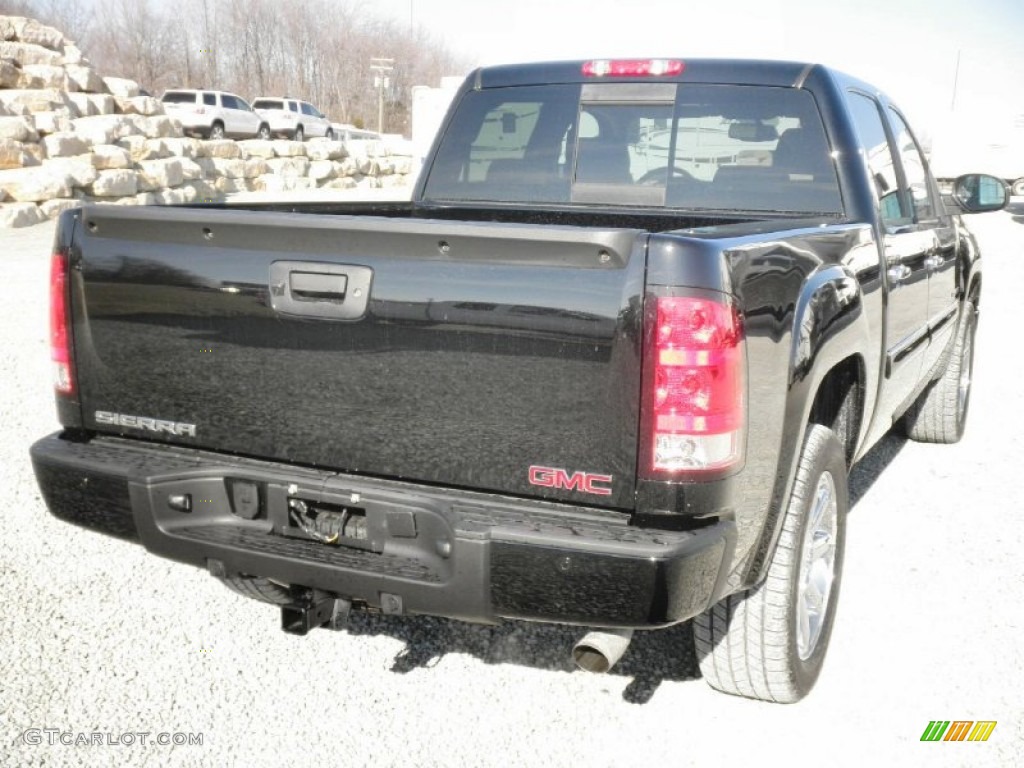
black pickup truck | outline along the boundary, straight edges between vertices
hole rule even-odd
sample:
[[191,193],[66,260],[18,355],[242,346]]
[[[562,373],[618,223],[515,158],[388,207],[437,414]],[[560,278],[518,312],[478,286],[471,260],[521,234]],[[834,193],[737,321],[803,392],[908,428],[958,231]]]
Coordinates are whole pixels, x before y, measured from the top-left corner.
[[982,276],[978,248],[959,214],[1004,208],[1008,191],[995,177],[963,176],[943,198],[903,114],[873,87],[822,66],[765,61],[601,60],[487,68],[473,72],[457,95],[409,201],[180,208],[86,206],[61,216],[52,260],[51,337],[61,431],[34,443],[30,455],[50,512],[63,520],[140,543],[153,553],[204,568],[242,594],[281,605],[284,629],[342,628],[350,610],[436,615],[485,624],[513,618],[592,628],[573,651],[581,667],[602,672],[621,656],[633,632],[691,620],[703,676],[717,690],[786,703],[804,696],[819,675],[835,615],[844,548],[848,469],[895,424],[916,441],[955,442],[965,429]]

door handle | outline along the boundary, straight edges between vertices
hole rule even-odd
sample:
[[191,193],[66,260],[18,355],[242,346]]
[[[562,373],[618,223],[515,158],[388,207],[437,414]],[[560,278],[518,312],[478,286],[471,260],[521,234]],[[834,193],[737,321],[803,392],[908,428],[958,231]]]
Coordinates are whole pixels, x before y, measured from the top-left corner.
[[899,264],[888,268],[887,273],[890,283],[898,283],[909,277],[912,271],[907,265]]
[[280,314],[338,320],[358,320],[366,315],[373,273],[369,267],[328,263],[289,261],[278,261],[270,264],[269,295],[271,307]]

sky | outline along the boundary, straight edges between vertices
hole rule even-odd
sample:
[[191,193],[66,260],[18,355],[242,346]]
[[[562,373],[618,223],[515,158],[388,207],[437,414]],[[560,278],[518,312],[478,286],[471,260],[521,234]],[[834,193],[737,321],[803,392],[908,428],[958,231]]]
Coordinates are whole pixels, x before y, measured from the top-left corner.
[[727,0],[699,3],[678,0],[374,0],[368,3],[376,12],[427,28],[472,63],[481,65],[544,60],[620,57],[719,57],[764,58],[822,62],[872,83],[900,104],[922,134],[948,117],[954,102],[959,113],[981,110],[1002,115],[1024,114],[1024,0]]

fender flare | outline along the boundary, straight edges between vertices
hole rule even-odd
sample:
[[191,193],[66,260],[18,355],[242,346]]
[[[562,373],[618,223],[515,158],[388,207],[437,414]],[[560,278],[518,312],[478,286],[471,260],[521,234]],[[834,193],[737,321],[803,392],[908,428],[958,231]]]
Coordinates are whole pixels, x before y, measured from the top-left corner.
[[[775,486],[758,543],[755,547],[745,582],[750,587],[762,581],[780,535],[783,513],[794,483],[800,451],[817,394],[826,377],[838,364],[851,357],[858,357],[863,361],[870,360],[872,352],[869,322],[864,305],[864,297],[859,282],[850,271],[838,265],[827,265],[813,272],[804,282],[794,315],[789,364],[789,390],[786,400],[786,414]],[[867,365],[860,365],[864,378],[862,412],[871,413],[877,392],[877,372]],[[861,418],[855,441],[858,447],[866,435],[868,419]]]

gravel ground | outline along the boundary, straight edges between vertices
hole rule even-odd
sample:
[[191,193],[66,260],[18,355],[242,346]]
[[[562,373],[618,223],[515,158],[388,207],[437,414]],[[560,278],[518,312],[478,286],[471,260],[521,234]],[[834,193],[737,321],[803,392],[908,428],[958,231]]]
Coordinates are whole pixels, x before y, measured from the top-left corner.
[[[889,436],[855,469],[842,600],[827,665],[813,695],[795,706],[770,705],[716,694],[700,680],[690,651],[688,626],[639,636],[621,665],[605,677],[573,671],[567,656],[576,631],[511,622],[493,629],[440,620],[355,618],[350,633],[315,632],[305,639],[282,634],[275,609],[235,596],[203,572],[149,556],[140,548],[62,524],[46,514],[27,459],[29,443],[57,428],[50,393],[46,332],[48,257],[53,225],[0,233],[0,262],[9,281],[1,317],[0,412],[6,435],[0,445],[0,479],[9,501],[0,517],[0,598],[4,603],[0,658],[0,762],[4,765],[364,765],[706,765],[710,764],[865,765],[1020,765],[1024,760],[1024,663],[1020,640],[1024,599],[1024,493],[1012,482],[1024,451],[1024,411],[1020,404],[1019,318],[1013,311],[1024,276],[1024,217],[998,214],[973,218],[987,260],[971,416],[965,440],[953,447],[917,445]],[[21,735],[28,728],[118,735],[138,732],[202,734],[202,746],[73,746],[25,743]],[[987,743],[921,743],[922,730],[933,719],[999,721]]]

